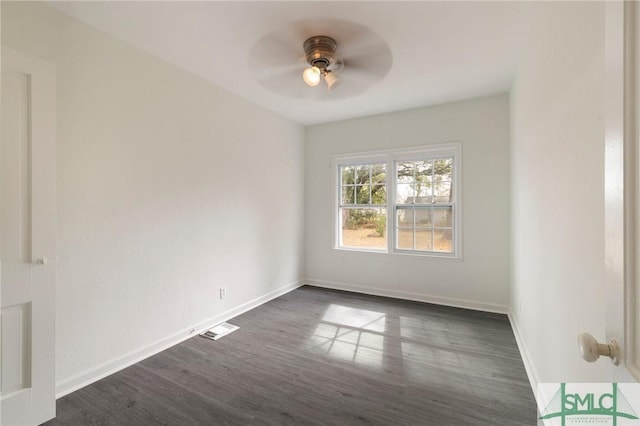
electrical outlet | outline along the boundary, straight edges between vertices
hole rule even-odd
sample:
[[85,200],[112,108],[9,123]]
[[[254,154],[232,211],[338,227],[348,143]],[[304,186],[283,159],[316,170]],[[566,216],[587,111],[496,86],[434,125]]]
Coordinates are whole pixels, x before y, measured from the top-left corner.
[[224,299],[226,297],[227,293],[227,289],[225,288],[220,288],[219,291],[220,295],[220,299]]

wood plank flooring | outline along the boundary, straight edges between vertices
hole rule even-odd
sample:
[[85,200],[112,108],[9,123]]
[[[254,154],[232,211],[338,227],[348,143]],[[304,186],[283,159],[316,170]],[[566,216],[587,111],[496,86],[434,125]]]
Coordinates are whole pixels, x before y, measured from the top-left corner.
[[46,425],[285,425],[289,424],[340,425],[536,425],[536,406],[507,316],[330,290],[305,286],[231,320],[240,329],[216,342],[197,336],[58,400],[57,417]]

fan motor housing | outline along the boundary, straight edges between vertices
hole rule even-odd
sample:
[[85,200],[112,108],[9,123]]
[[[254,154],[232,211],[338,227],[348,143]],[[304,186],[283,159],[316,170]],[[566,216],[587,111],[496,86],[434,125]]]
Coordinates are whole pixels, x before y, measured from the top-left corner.
[[335,60],[335,55],[337,47],[337,43],[333,38],[326,36],[315,36],[306,40],[303,46],[305,53],[305,60],[312,66],[314,66],[324,70],[330,66]]

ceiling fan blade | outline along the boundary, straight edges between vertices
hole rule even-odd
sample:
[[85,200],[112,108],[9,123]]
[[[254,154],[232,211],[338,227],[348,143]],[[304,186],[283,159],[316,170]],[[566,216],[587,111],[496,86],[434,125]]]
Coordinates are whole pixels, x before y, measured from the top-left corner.
[[302,54],[299,46],[295,46],[291,39],[278,33],[271,33],[260,40],[254,45],[250,51],[248,60],[250,67],[255,68],[255,67],[266,68],[279,67],[285,65],[296,65]]
[[390,55],[378,54],[371,55],[363,55],[351,56],[344,58],[344,68],[347,70],[353,70],[382,78],[386,76],[390,70],[392,65],[392,59]]
[[324,96],[322,92],[326,92],[326,88],[325,84],[322,80],[319,85],[315,87],[310,87],[305,84],[302,78],[302,73],[297,69],[284,72],[268,72],[255,74],[257,79],[261,85],[274,92],[287,97],[299,99],[318,99]]
[[344,21],[339,21],[334,24],[336,29],[336,36],[339,41],[339,49],[342,50],[346,48],[354,50],[359,50],[363,49],[368,45],[374,45],[378,43],[386,44],[374,31],[364,26],[357,24]]
[[368,74],[352,70],[343,72],[339,76],[340,81],[338,86],[332,92],[332,96],[338,98],[351,97],[365,92],[377,82],[379,81],[379,77]]
[[251,69],[252,73],[257,76],[263,76],[265,75],[270,76],[277,73],[297,73],[301,78],[303,70],[297,64],[285,63],[280,64],[276,64],[271,66],[256,66]]
[[319,20],[303,19],[305,20],[298,20],[291,23],[291,28],[290,35],[294,36],[296,41],[299,43],[299,48],[301,52],[304,41],[309,38],[314,36],[323,35],[326,30],[326,26],[322,24],[321,19]]

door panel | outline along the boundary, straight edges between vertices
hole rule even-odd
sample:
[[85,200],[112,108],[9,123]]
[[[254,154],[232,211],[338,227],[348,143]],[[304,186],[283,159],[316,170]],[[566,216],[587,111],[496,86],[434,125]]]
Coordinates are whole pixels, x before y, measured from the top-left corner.
[[2,205],[6,207],[2,212],[3,231],[2,236],[2,260],[8,263],[26,263],[31,261],[31,194],[29,123],[29,76],[9,70],[3,73],[2,129],[4,142],[2,146],[2,168],[4,175],[11,178],[2,180]]
[[0,153],[0,220],[1,348],[1,420],[3,425],[33,425],[41,423],[55,416],[54,312],[55,264],[55,76],[51,65],[2,47],[2,119]]
[[7,395],[20,390],[31,388],[31,372],[29,367],[29,363],[31,358],[31,327],[30,323],[31,315],[29,303],[6,307],[2,309],[2,361],[4,372],[2,379],[2,394]]

